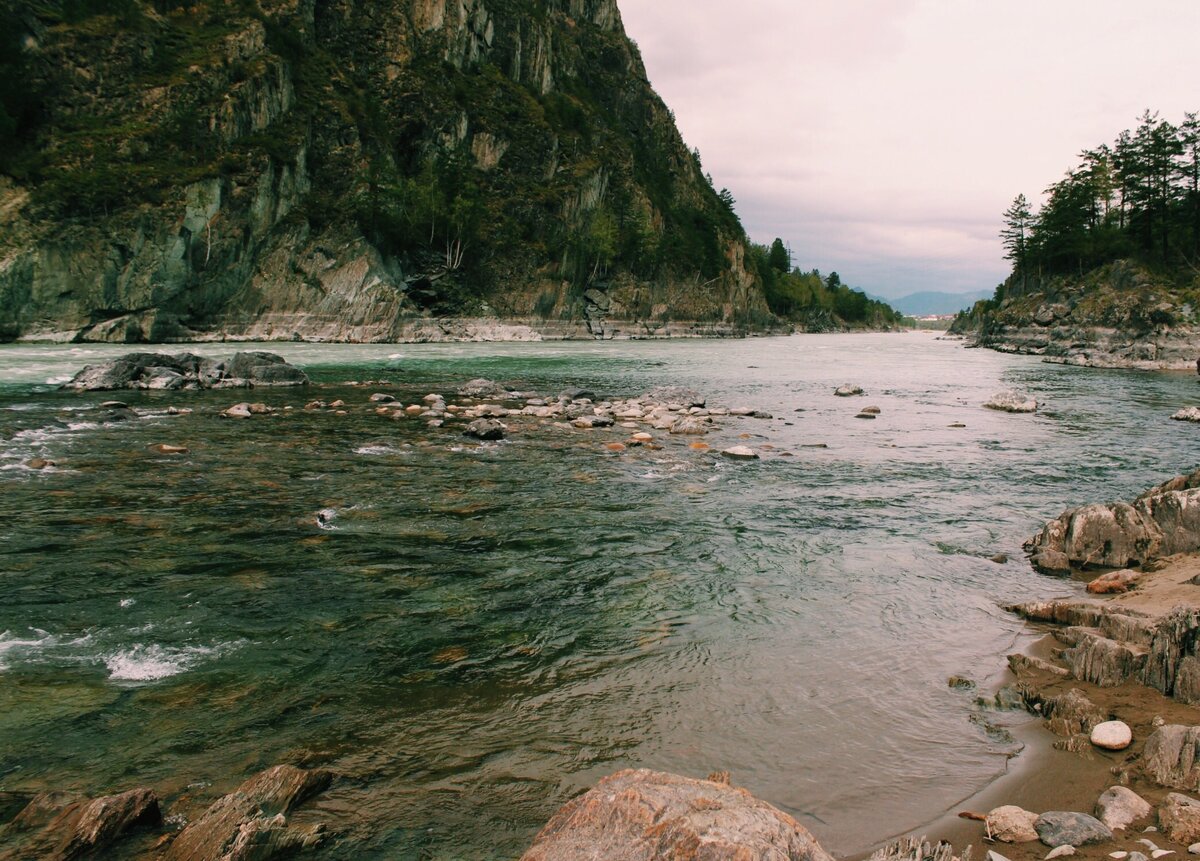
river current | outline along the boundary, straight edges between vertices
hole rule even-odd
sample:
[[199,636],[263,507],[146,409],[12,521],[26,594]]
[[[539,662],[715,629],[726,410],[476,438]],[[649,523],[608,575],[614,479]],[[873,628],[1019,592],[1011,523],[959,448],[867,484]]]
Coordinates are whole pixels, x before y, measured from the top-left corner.
[[[1034,573],[1020,542],[1069,505],[1127,497],[1200,464],[1200,433],[1168,416],[1198,401],[1194,375],[1077,369],[974,349],[919,333],[715,341],[442,345],[266,345],[311,374],[308,390],[118,393],[142,414],[135,422],[99,424],[97,405],[114,395],[59,392],[55,386],[83,365],[126,352],[126,347],[4,345],[0,359],[0,789],[64,789],[95,795],[147,784],[172,804],[213,798],[261,768],[283,762],[330,767],[341,777],[302,814],[334,833],[314,857],[334,859],[516,858],[559,805],[620,767],[652,767],[699,777],[724,768],[736,783],[798,817],[831,852],[850,853],[936,816],[1004,771],[1011,749],[974,722],[973,694],[946,686],[952,673],[993,685],[1025,634],[1001,604],[1080,592],[1082,585]],[[552,395],[571,385],[626,398],[660,385],[688,385],[716,404],[770,411],[774,419],[725,418],[700,452],[685,438],[662,438],[662,449],[607,450],[630,431],[526,428],[497,443],[472,443],[456,428],[380,418],[367,397],[380,390],[409,403],[481,376]],[[1037,415],[996,414],[980,404],[1005,387],[1029,392],[1043,404]],[[247,398],[282,409],[244,421],[218,418],[220,409]],[[729,461],[714,452],[734,443],[759,449],[761,461]],[[347,416],[301,409],[313,397],[345,400]],[[146,448],[158,442],[188,446],[187,455],[162,456]],[[244,346],[207,344],[189,349],[223,357]],[[835,398],[840,383],[862,385],[864,397]],[[878,420],[855,419],[864,405],[880,406]]]

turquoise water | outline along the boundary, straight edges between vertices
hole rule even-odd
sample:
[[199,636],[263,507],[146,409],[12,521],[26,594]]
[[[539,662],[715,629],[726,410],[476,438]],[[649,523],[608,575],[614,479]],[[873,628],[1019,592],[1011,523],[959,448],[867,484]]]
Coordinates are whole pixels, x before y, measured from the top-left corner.
[[[1008,752],[971,721],[972,697],[946,688],[951,673],[994,682],[1023,630],[998,604],[1079,591],[1080,585],[1036,575],[1022,558],[1020,541],[1069,504],[1127,497],[1200,463],[1198,428],[1167,418],[1198,399],[1194,376],[1064,368],[911,334],[789,337],[743,341],[369,346],[269,345],[315,378],[309,390],[119,394],[142,414],[137,421],[100,425],[96,406],[113,395],[57,392],[52,383],[123,347],[0,346],[0,467],[5,515],[0,522],[0,789],[64,788],[93,794],[150,784],[177,810],[190,810],[262,767],[285,761],[330,767],[342,776],[304,817],[327,822],[334,834],[315,858],[515,858],[559,805],[615,769],[641,765],[701,776],[716,769],[802,820],[831,851],[851,852],[931,818],[1003,771]],[[737,463],[666,437],[660,450],[604,448],[630,433],[521,424],[504,443],[472,444],[456,429],[377,417],[368,395],[383,390],[408,403],[481,375],[552,395],[572,384],[623,397],[665,384],[693,386],[715,403],[768,410],[775,419],[724,419],[708,443],[758,447],[763,460]],[[979,407],[990,394],[1014,386],[1045,402],[1037,416],[998,414]],[[241,422],[218,418],[218,410],[244,399],[265,401],[281,411]],[[301,409],[314,397],[345,400],[347,416]],[[863,385],[865,398],[834,398],[840,383]],[[187,455],[154,455],[153,443],[187,445]],[[853,418],[868,403],[883,410],[875,422]],[[203,344],[195,350],[224,357],[235,347]],[[34,456],[55,461],[49,470],[24,466]]]

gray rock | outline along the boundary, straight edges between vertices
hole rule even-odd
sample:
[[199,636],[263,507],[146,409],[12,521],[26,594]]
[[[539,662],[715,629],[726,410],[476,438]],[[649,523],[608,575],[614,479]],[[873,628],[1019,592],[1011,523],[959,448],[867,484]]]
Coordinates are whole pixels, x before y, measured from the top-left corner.
[[1180,725],[1166,725],[1158,728],[1149,736],[1144,747],[1140,767],[1145,776],[1162,786],[1196,792],[1200,790],[1200,728]]
[[1010,859],[1003,855],[993,850],[988,850],[983,861],[1010,861]]
[[792,817],[726,782],[693,779],[641,769],[622,771],[602,780],[595,788],[564,805],[545,826],[520,861],[584,861],[589,858],[610,861],[652,861],[669,858],[702,858],[708,861],[734,861],[738,859],[777,859],[781,861],[833,861],[809,832]]
[[1190,844],[1200,839],[1200,801],[1178,793],[1169,793],[1159,808],[1158,815],[1160,828],[1171,841],[1183,844]]
[[1100,795],[1096,802],[1094,814],[1102,823],[1113,831],[1126,829],[1134,822],[1148,817],[1152,810],[1151,806],[1136,793],[1124,786],[1113,786]]
[[841,397],[847,397],[860,395],[864,394],[864,390],[859,386],[847,384],[839,387],[835,390],[834,395]]
[[644,395],[643,400],[653,403],[677,403],[689,407],[706,407],[706,397],[693,390],[681,387],[668,386],[655,388]]
[[1076,850],[1074,846],[1068,845],[1061,845],[1051,850],[1045,857],[1045,861],[1052,861],[1052,859],[1069,856],[1076,854]]
[[759,459],[759,455],[753,450],[745,446],[735,446],[722,451],[722,455],[731,459],[746,460],[750,460]]
[[670,428],[670,433],[676,435],[704,435],[711,429],[711,425],[700,418],[687,416],[680,418],[673,422]]
[[505,438],[507,430],[506,426],[498,420],[490,419],[479,419],[470,423],[464,431],[463,435],[486,441],[500,440]]
[[1089,734],[1094,727],[1106,721],[1107,716],[1079,689],[1073,688],[1066,693],[1043,702],[1043,714],[1047,721],[1048,728],[1057,735],[1068,736],[1084,733]]
[[1051,847],[1070,845],[1076,847],[1109,841],[1113,839],[1112,831],[1101,822],[1093,817],[1083,813],[1063,811],[1050,811],[1042,814],[1035,823],[1035,828],[1041,841]]
[[559,393],[559,400],[562,401],[595,400],[595,395],[593,391],[585,388],[570,387]]
[[199,389],[233,387],[302,385],[309,382],[304,372],[272,353],[254,351],[237,353],[230,361],[222,363],[188,353],[173,355],[150,353],[130,353],[104,364],[87,366],[61,388],[79,391],[94,391],[128,389]]

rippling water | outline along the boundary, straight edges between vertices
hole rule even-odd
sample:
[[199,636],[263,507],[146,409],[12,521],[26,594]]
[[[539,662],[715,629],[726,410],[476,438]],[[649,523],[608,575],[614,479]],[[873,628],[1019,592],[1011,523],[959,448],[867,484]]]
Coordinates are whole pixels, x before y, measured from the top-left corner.
[[[259,768],[284,761],[330,766],[345,776],[306,813],[335,831],[320,858],[515,858],[559,804],[621,766],[649,766],[700,776],[717,769],[804,821],[831,850],[848,853],[934,816],[1005,769],[1005,754],[971,720],[971,697],[946,688],[951,673],[994,681],[1022,629],[998,604],[1079,589],[1031,571],[1019,542],[1070,503],[1126,497],[1198,464],[1200,432],[1167,417],[1198,399],[1194,376],[1061,368],[912,334],[795,337],[727,342],[377,346],[270,345],[317,381],[309,391],[256,390],[251,398],[295,410],[238,422],[215,415],[245,393],[121,393],[144,418],[106,426],[95,406],[112,395],[60,393],[50,384],[123,347],[0,346],[0,789],[57,787],[94,793],[151,784],[175,802],[212,796]],[[662,450],[605,451],[624,431],[526,430],[499,444],[470,444],[453,429],[378,418],[367,396],[385,390],[408,402],[480,375],[552,394],[571,384],[626,397],[666,383],[692,386],[717,403],[768,410],[775,420],[726,419],[710,443],[763,446],[761,462],[732,462],[669,439]],[[1034,417],[992,413],[979,404],[1007,386],[1034,393],[1045,406]],[[349,416],[301,411],[310,397],[346,400]],[[835,399],[832,388],[847,381],[865,387],[866,398]],[[189,446],[187,456],[157,456],[146,446],[162,442]],[[883,409],[875,422],[853,418],[868,402]],[[235,347],[205,344],[196,351],[227,356]],[[24,465],[36,456],[58,464],[40,472]],[[350,387],[353,380],[389,379],[389,386]],[[167,406],[194,407],[192,415],[167,416]],[[337,514],[323,527],[314,518],[324,508]]]

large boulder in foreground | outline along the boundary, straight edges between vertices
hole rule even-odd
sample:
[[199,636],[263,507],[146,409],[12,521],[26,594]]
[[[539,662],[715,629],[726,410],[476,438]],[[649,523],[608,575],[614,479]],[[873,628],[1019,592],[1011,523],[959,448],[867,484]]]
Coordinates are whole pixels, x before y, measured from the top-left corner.
[[821,848],[812,835],[796,820],[743,790],[717,781],[691,779],[666,773],[642,769],[621,771],[600,781],[593,789],[563,806],[543,829],[520,861],[653,861],[660,859],[718,861],[741,861],[745,859],[777,859],[781,861],[832,861],[832,857]]
[[1025,543],[1034,567],[1045,573],[1066,573],[1073,569],[1091,568],[1125,568],[1144,564],[1154,559],[1200,549],[1200,470],[1189,475],[1181,476],[1142,494],[1131,503],[1092,504],[1069,510],[1045,525],[1041,532]]
[[310,381],[303,371],[291,365],[278,355],[259,351],[238,352],[229,361],[220,361],[188,353],[174,355],[144,352],[130,353],[103,364],[86,366],[61,388],[79,391],[100,391],[130,389],[159,390],[226,388],[305,385]]
[[0,851],[0,856],[15,858],[35,857],[49,861],[70,861],[103,855],[120,840],[140,829],[157,827],[162,820],[158,799],[150,789],[140,788],[117,794],[88,800],[68,802],[66,798],[53,793],[44,793],[34,797],[3,832],[4,836],[18,836],[25,831],[34,835],[11,855]]
[[1200,726],[1166,725],[1156,729],[1147,739],[1140,764],[1142,772],[1148,779],[1161,786],[1200,793]]

